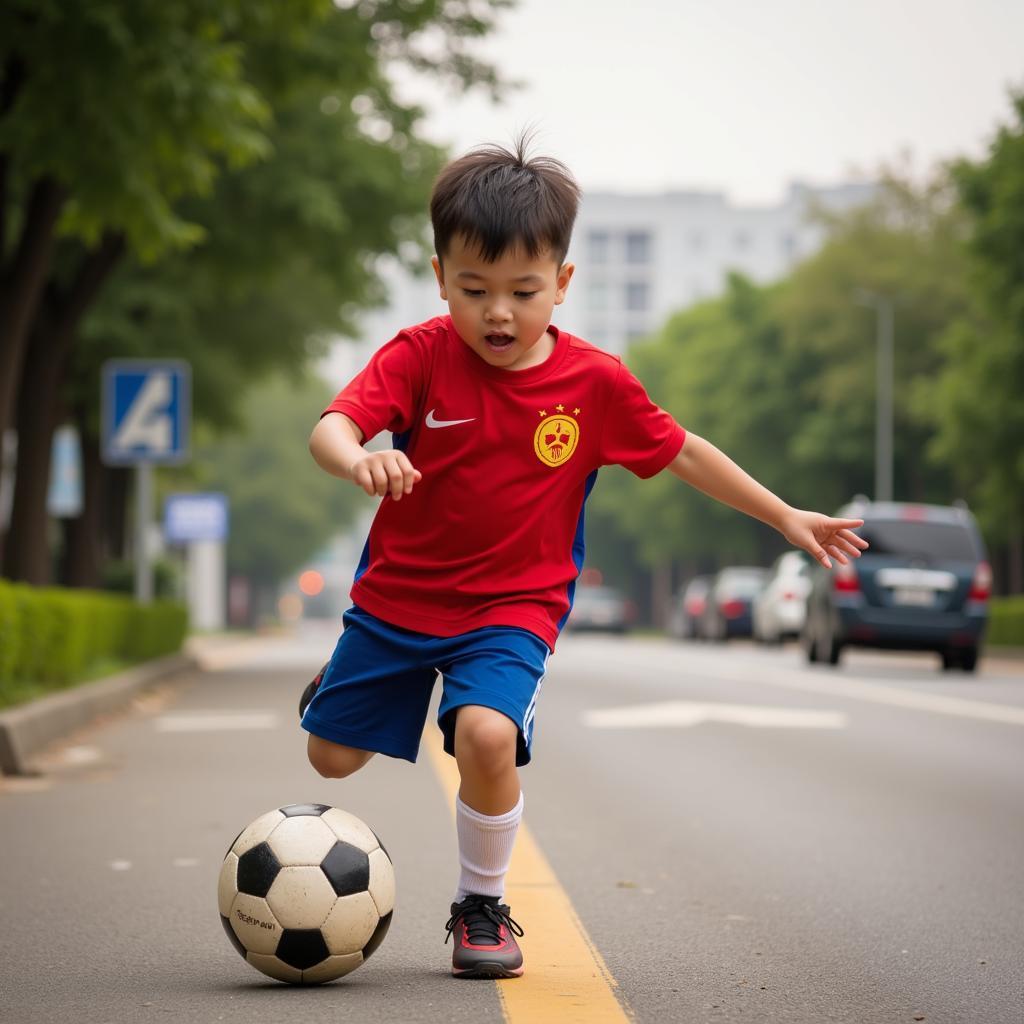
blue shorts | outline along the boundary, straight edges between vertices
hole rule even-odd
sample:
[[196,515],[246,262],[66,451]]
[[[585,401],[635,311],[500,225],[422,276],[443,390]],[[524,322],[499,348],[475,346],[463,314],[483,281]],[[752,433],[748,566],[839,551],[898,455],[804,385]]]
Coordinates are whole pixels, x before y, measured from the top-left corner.
[[437,719],[444,736],[444,749],[454,757],[455,710],[463,705],[476,705],[492,708],[508,716],[518,727],[516,766],[530,762],[536,704],[544,677],[549,650],[545,642],[528,631],[513,627],[485,627],[452,637],[437,637],[392,626],[354,606],[343,615],[344,629],[318,689],[300,722],[306,731],[333,742],[415,762],[437,673],[443,677],[443,694]]

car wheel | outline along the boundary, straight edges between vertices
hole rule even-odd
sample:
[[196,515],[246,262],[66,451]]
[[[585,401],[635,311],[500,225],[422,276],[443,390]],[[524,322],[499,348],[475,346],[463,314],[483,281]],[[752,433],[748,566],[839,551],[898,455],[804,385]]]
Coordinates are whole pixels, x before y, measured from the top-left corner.
[[960,661],[959,657],[953,650],[944,650],[940,652],[942,663],[942,667],[943,671],[950,671],[959,667]]
[[978,658],[978,649],[975,647],[963,649],[960,658],[960,667],[966,673],[972,673],[976,671]]
[[812,664],[818,662],[818,651],[816,641],[812,632],[809,626],[805,626],[802,636],[802,642],[804,649],[807,662]]
[[838,642],[834,632],[830,626],[826,635],[824,638],[822,654],[823,660],[832,666],[837,666],[840,661],[842,649],[842,645]]

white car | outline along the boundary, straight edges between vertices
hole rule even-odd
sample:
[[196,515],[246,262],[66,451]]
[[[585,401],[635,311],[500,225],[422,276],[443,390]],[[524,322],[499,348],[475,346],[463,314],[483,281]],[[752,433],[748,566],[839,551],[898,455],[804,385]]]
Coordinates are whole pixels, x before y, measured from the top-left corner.
[[766,586],[755,599],[753,606],[753,633],[755,640],[765,643],[778,643],[788,637],[798,637],[802,631],[806,615],[806,606],[810,588],[810,560],[802,551],[792,550],[781,555],[772,566]]

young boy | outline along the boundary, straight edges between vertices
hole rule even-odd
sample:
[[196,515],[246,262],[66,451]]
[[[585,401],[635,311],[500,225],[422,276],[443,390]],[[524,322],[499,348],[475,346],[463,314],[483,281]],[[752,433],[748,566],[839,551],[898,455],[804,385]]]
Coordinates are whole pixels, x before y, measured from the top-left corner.
[[[790,508],[706,441],[689,433],[655,405],[620,360],[550,325],[552,309],[563,301],[575,267],[565,261],[580,193],[566,167],[550,158],[527,158],[522,141],[515,153],[494,146],[475,150],[442,170],[431,199],[437,282],[450,314],[401,331],[332,402],[311,434],[310,449],[320,467],[382,498],[356,576],[342,635],[330,662],[304,696],[309,760],[324,777],[343,778],[365,765],[376,752],[415,761],[435,675],[444,677],[438,720],[447,752],[456,758],[461,782],[455,810],[461,875],[446,930],[454,937],[453,974],[463,977],[516,977],[524,971],[516,936],[523,934],[501,897],[523,804],[517,767],[529,763],[536,706],[550,653],[569,612],[584,553],[583,511],[600,466],[620,463],[644,479],[667,469],[694,487],[778,529],[788,540],[831,568],[830,556],[844,564],[867,544],[849,531],[862,523]],[[394,433],[393,449],[368,453],[361,445],[384,429]]]

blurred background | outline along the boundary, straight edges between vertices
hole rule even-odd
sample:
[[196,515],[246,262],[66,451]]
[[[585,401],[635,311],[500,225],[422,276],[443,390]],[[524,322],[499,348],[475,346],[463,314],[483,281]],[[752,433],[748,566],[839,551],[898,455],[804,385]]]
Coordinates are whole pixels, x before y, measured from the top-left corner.
[[[638,0],[634,3],[453,0],[166,0],[7,3],[0,12],[0,574],[12,584],[118,591],[188,603],[194,628],[249,627],[340,614],[375,503],[314,467],[305,443],[320,411],[375,350],[404,326],[446,311],[430,281],[426,206],[433,177],[445,160],[481,142],[507,143],[531,128],[536,151],[565,160],[585,190],[570,257],[579,270],[555,323],[623,357],[659,403],[793,504],[831,512],[848,502],[895,502],[892,517],[920,521],[934,505],[979,534],[964,561],[973,601],[998,603],[1024,591],[1024,7],[999,1],[820,4]],[[707,636],[756,630],[751,604],[771,576],[796,571],[778,534],[664,477],[643,484],[617,469],[605,471],[588,507],[587,597],[574,625],[700,633],[683,608],[687,586],[735,566],[742,586]],[[167,460],[113,451],[134,399],[104,408],[103,366],[126,358],[188,368],[187,439]],[[915,578],[894,584],[910,605],[944,585]],[[801,631],[803,619],[764,618],[765,639]],[[134,437],[143,448],[164,429],[135,410]],[[182,526],[170,512],[181,495],[198,496]]]

